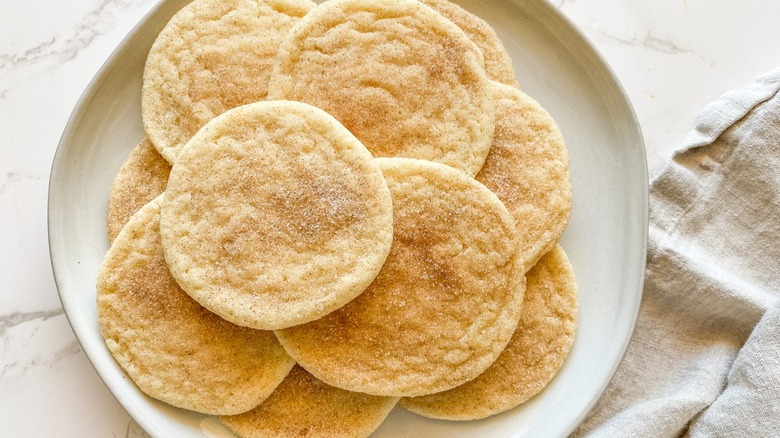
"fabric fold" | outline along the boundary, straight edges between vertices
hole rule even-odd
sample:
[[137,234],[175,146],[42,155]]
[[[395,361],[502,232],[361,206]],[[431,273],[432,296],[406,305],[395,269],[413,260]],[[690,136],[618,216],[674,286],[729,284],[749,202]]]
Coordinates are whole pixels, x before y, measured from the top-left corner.
[[755,437],[770,437],[779,435],[778,424],[780,417],[780,306],[776,305],[766,313],[753,332],[732,366],[725,391],[712,404],[691,426],[690,436]]
[[645,288],[637,326],[623,362],[599,402],[572,436],[606,437],[747,436],[777,436],[780,423],[780,314],[777,306],[780,289],[780,168],[780,68],[741,90],[728,93],[703,109],[694,128],[669,163],[650,184],[650,223]]

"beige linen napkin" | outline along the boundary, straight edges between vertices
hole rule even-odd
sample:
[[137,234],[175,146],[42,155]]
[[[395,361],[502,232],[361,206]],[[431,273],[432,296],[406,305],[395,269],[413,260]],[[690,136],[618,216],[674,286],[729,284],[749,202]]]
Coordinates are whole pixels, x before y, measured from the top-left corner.
[[625,357],[609,387],[574,436],[605,437],[780,437],[780,226],[780,68],[742,90],[726,94],[703,110],[692,132],[670,162],[651,183],[649,245],[644,294],[636,329]]

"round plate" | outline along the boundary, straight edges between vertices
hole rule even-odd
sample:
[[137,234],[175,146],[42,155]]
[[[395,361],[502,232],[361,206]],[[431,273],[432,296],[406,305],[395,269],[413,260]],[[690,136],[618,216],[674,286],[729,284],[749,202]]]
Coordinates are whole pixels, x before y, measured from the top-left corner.
[[[647,169],[642,137],[632,107],[614,74],[581,33],[547,0],[504,1],[462,0],[461,5],[490,22],[495,28],[513,59],[522,89],[541,103],[558,122],[569,148],[574,201],[570,224],[561,242],[570,258],[578,279],[580,298],[580,321],[575,344],[561,372],[542,393],[511,411],[484,420],[468,422],[450,422],[425,419],[396,408],[373,436],[431,437],[436,436],[545,437],[564,436],[573,431],[599,397],[619,365],[633,330],[641,297],[646,250],[647,222]],[[146,55],[158,32],[186,0],[163,1],[142,20],[111,56],[83,94],[66,127],[54,159],[49,188],[49,243],[54,274],[65,312],[82,347],[104,382],[136,421],[153,436],[201,437],[231,435],[212,417],[177,409],[152,399],[140,392],[113,360],[101,336],[96,315],[95,288],[97,272],[108,247],[106,227],[107,203],[111,182],[128,153],[143,137],[140,109],[141,78]]]

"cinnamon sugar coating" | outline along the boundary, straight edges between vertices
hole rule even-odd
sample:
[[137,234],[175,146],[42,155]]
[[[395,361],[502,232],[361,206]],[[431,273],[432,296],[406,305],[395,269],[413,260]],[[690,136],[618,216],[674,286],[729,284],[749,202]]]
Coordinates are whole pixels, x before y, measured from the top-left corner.
[[144,138],[130,153],[113,180],[109,201],[107,222],[108,228],[109,242],[113,241],[133,214],[149,202],[164,192],[171,166],[159,153],[154,147],[148,138]]
[[471,41],[475,43],[483,55],[486,74],[489,79],[515,87],[519,86],[511,59],[500,38],[495,31],[487,22],[456,4],[448,0],[419,0],[423,3],[432,8],[451,21],[464,31]]
[[564,250],[557,244],[552,251],[544,256],[527,274],[527,286],[521,320],[510,342],[494,364],[474,380],[451,390],[425,396],[401,399],[400,404],[406,409],[427,417],[454,420],[471,420],[487,417],[514,408],[540,392],[556,375],[567,357],[573,344],[577,324],[578,306],[576,279]]
[[101,332],[112,355],[141,390],[152,397],[178,407],[211,414],[229,415],[246,411],[256,406],[269,395],[288,373],[294,363],[281,347],[272,332],[251,329],[233,324],[206,310],[181,290],[169,273],[163,254],[159,232],[160,196],[139,210],[118,235],[103,261],[97,281],[97,309]]
[[146,133],[160,153],[168,162],[173,163],[180,150],[199,128],[228,109],[264,99],[267,95],[269,77],[278,46],[292,25],[316,5],[311,0],[195,0],[176,13],[161,31],[150,50],[144,69],[142,95],[142,117]]
[[165,256],[174,277],[186,292],[202,305],[234,323],[260,329],[277,329],[313,320],[337,309],[362,292],[379,272],[392,244],[392,201],[380,169],[366,148],[337,121],[322,110],[300,102],[268,101],[247,105],[227,111],[200,130],[181,152],[171,172],[165,195],[160,225]]
[[374,396],[342,390],[326,384],[313,377],[299,366],[295,366],[290,373],[269,398],[256,408],[248,412],[233,416],[221,416],[220,421],[240,438],[356,438],[367,437],[378,427],[397,403],[398,398]]
[[358,297],[337,311],[310,323],[275,331],[286,351],[305,369],[328,384],[348,390],[388,396],[420,395],[449,389],[476,377],[498,357],[514,331],[520,314],[525,281],[517,261],[516,231],[512,218],[495,195],[464,173],[443,165],[422,160],[394,158],[377,159],[382,168],[394,200],[394,237],[391,252],[375,281]]
[[498,115],[494,142],[484,166],[476,178],[499,197],[515,219],[519,235],[520,255],[525,270],[530,269],[542,255],[550,251],[559,240],[568,223],[572,206],[572,191],[569,172],[568,154],[561,131],[553,118],[539,103],[524,93],[512,87],[493,82]]
[[344,124],[376,157],[407,157],[437,161],[475,175],[481,168],[492,142],[495,111],[481,53],[462,30],[436,12],[415,0],[331,0],[320,5],[295,25],[281,44],[269,85],[269,98],[304,101],[327,111]]

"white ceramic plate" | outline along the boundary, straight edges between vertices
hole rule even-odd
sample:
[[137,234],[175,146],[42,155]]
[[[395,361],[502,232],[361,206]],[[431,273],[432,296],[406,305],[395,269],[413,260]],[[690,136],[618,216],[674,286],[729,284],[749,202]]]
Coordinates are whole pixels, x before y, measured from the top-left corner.
[[[647,212],[647,174],[643,142],[634,112],[613,73],[584,37],[556,8],[544,0],[462,0],[461,5],[492,23],[514,60],[522,89],[536,99],[557,119],[569,147],[574,200],[571,221],[562,241],[577,274],[580,294],[580,322],[574,348],[560,373],[542,393],[514,410],[485,420],[470,422],[449,422],[424,419],[396,408],[374,436],[379,437],[521,437],[543,437],[566,436],[579,424],[608,383],[622,357],[634,326],[641,296],[646,248]],[[146,55],[159,30],[188,0],[168,0],[160,3],[130,34],[107,61],[82,96],[64,132],[52,168],[49,193],[49,235],[52,264],[63,306],[74,332],[99,375],[132,417],[153,436],[168,437],[230,436],[215,419],[168,406],[144,396],[115,363],[101,337],[96,316],[95,295],[96,274],[108,246],[106,235],[107,200],[112,179],[127,155],[143,136],[140,114],[141,75]]]

